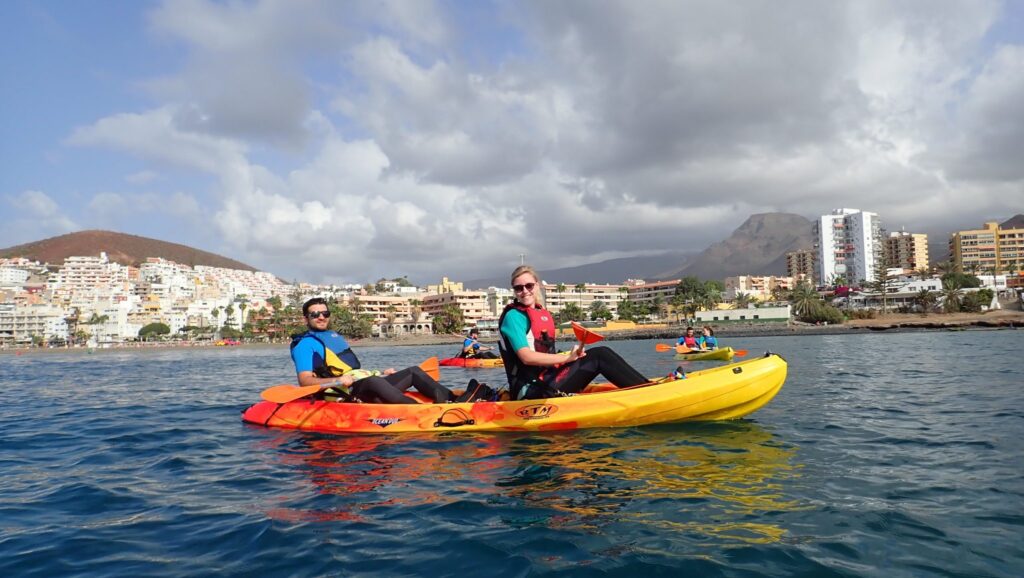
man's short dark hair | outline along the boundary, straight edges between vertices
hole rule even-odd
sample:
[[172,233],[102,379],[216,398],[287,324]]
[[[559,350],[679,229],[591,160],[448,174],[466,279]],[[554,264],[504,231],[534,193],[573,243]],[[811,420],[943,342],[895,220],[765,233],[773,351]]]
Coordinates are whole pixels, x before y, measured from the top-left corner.
[[471,328],[469,332],[470,335],[478,335],[479,333],[478,329],[474,327],[475,328]]
[[326,306],[328,305],[325,299],[320,297],[315,297],[308,300],[303,304],[302,308],[302,312],[304,317],[308,316],[308,311],[311,306],[319,304]]

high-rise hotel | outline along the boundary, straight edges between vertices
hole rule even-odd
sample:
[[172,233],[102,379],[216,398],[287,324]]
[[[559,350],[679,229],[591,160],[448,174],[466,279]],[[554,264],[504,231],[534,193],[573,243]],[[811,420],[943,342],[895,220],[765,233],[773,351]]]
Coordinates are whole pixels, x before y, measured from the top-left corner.
[[877,214],[856,209],[843,208],[833,210],[831,214],[821,216],[815,227],[818,261],[819,280],[823,283],[834,283],[837,278],[842,278],[848,283],[857,284],[863,281],[873,281],[876,274],[876,267],[881,266],[883,256],[882,231],[880,219]]
[[1004,223],[1009,228],[1002,228],[998,222],[986,222],[982,229],[960,231],[952,234],[949,243],[951,258],[959,271],[981,273],[994,271],[996,273],[1016,272],[1024,263],[1024,228],[1010,223]]
[[901,232],[890,232],[885,241],[885,261],[888,267],[915,271],[929,267],[928,238],[926,234]]

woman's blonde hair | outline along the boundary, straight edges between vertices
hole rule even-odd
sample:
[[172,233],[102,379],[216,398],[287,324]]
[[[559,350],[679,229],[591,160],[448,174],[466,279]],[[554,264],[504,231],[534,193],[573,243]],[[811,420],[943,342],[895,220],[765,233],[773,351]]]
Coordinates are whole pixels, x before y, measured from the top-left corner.
[[534,295],[537,302],[541,307],[545,307],[544,296],[544,289],[539,276],[532,266],[523,264],[515,268],[510,277],[510,286],[513,284],[516,278],[524,274],[530,274],[533,278],[536,285],[534,292]]

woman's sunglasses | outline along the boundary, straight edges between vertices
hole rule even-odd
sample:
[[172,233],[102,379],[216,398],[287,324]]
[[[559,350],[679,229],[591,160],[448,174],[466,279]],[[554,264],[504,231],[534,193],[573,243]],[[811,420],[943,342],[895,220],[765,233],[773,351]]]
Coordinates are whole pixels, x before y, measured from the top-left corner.
[[308,313],[307,317],[310,319],[316,319],[320,317],[327,318],[331,317],[330,311],[324,311],[316,311]]
[[525,290],[529,291],[533,291],[536,286],[536,283],[530,282],[531,283],[513,285],[512,288],[515,292],[522,292]]

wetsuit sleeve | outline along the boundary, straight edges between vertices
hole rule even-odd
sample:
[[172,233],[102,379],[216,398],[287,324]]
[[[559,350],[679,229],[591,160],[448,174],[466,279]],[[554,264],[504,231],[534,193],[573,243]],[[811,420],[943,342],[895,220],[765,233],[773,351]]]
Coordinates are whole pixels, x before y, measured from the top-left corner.
[[500,330],[503,336],[509,340],[515,352],[524,347],[529,347],[529,343],[526,336],[528,329],[528,321],[526,315],[516,310],[512,310],[507,312],[503,320]]
[[296,369],[296,374],[306,371],[313,371],[314,358],[314,353],[313,344],[317,343],[309,337],[301,340],[291,351],[291,356]]

